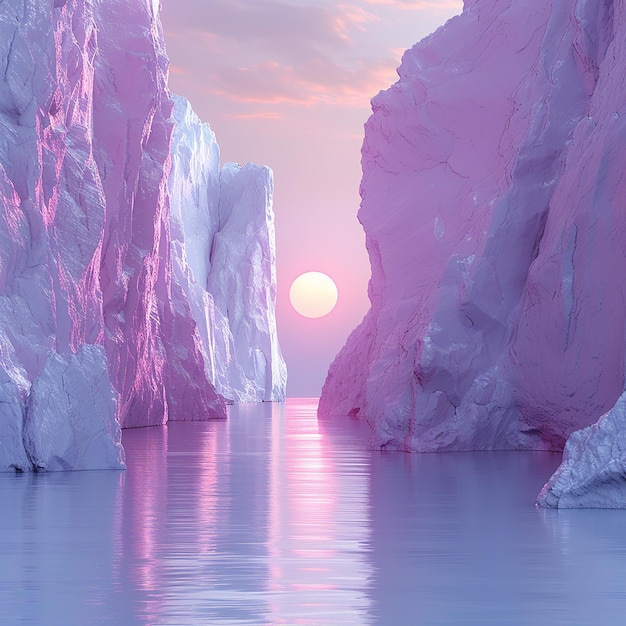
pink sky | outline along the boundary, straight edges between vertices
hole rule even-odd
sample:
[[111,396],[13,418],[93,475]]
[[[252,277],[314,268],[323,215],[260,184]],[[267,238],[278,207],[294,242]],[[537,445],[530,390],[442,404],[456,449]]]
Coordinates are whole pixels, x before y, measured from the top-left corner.
[[[172,91],[188,98],[202,120],[210,123],[220,145],[222,161],[251,162],[267,165],[274,170],[278,291],[277,312],[279,337],[288,368],[288,396],[318,396],[330,362],[368,309],[367,284],[370,273],[363,232],[356,216],[359,205],[360,155],[364,124],[370,113],[370,97],[394,83],[402,52],[462,9],[462,0],[350,0],[343,2],[320,0],[163,0],[162,18],[170,63],[170,86]],[[292,309],[287,296],[292,280],[305,271],[323,271],[332,277],[340,291],[336,309],[323,319],[303,318]]]

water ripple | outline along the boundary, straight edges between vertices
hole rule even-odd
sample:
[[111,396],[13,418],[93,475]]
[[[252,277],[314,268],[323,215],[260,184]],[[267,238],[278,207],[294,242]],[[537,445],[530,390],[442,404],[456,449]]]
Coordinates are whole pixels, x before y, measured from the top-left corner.
[[231,406],[229,421],[170,424],[166,427],[124,431],[128,472],[83,472],[34,475],[0,475],[0,624],[116,624],[356,625],[413,626],[417,624],[621,624],[626,605],[622,582],[626,571],[625,511],[543,511],[532,506],[539,488],[559,462],[559,455],[544,453],[407,454],[369,451],[363,425],[353,419],[317,421],[315,400],[291,401],[285,404]]

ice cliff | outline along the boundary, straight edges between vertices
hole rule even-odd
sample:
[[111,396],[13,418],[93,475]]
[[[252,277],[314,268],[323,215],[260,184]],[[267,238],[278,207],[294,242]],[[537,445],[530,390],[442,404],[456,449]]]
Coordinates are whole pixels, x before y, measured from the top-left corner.
[[169,178],[171,203],[172,251],[176,281],[185,291],[204,346],[205,367],[220,394],[234,402],[281,401],[285,398],[286,370],[277,339],[275,312],[276,286],[276,262],[274,221],[272,207],[273,177],[270,169],[249,163],[243,166],[229,162],[220,169],[219,147],[209,125],[202,123],[184,98],[173,96],[175,122],[172,145],[172,170]]
[[[319,414],[358,415],[369,421],[377,447],[419,451],[496,449],[561,449],[571,432],[591,424],[612,407],[624,389],[625,320],[626,220],[626,178],[624,174],[626,135],[626,2],[622,0],[466,0],[463,13],[403,54],[398,82],[372,100],[373,113],[366,125],[362,152],[361,219],[372,269],[369,293],[372,308],[331,365],[322,393]],[[576,446],[590,444],[595,438],[578,435]]]
[[[166,85],[168,63],[157,13],[159,3],[152,0],[57,0],[49,1],[0,2],[0,469],[77,469],[124,466],[119,427],[155,425],[174,420],[225,417],[225,402],[214,386],[235,399],[278,399],[284,392],[284,369],[276,341],[273,314],[274,279],[270,173],[264,168],[230,166],[221,172],[218,212],[203,217],[192,196],[172,194],[177,185],[170,172],[188,171],[198,158],[214,163],[216,144],[193,146],[181,157],[182,130],[174,131],[173,102]],[[210,223],[211,235],[194,231],[187,255],[185,234]],[[222,248],[231,245],[234,251],[234,269]],[[206,148],[208,153],[199,157],[193,152]],[[215,181],[208,176],[206,194]]]

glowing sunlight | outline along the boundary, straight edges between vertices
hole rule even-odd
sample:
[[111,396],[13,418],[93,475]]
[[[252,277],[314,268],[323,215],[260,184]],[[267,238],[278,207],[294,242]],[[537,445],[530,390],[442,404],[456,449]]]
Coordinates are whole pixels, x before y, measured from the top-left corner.
[[337,288],[333,280],[327,275],[320,272],[312,271],[300,275],[292,283],[289,294],[290,301],[294,309],[300,314],[305,317],[312,318],[317,318],[325,316],[333,310],[337,302],[338,294]]

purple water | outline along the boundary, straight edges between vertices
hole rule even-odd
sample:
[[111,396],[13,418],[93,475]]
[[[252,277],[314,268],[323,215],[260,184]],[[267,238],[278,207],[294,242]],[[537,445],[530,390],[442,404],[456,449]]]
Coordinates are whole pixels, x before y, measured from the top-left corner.
[[533,506],[537,491],[559,462],[560,455],[545,453],[459,453],[427,455],[369,452],[363,430],[355,420],[317,421],[314,401],[292,400],[285,404],[232,406],[228,422],[175,423],[165,427],[123,431],[128,471],[0,475],[0,624],[68,625],[93,624],[383,625],[450,624],[623,624],[626,617],[626,511],[544,511]]

